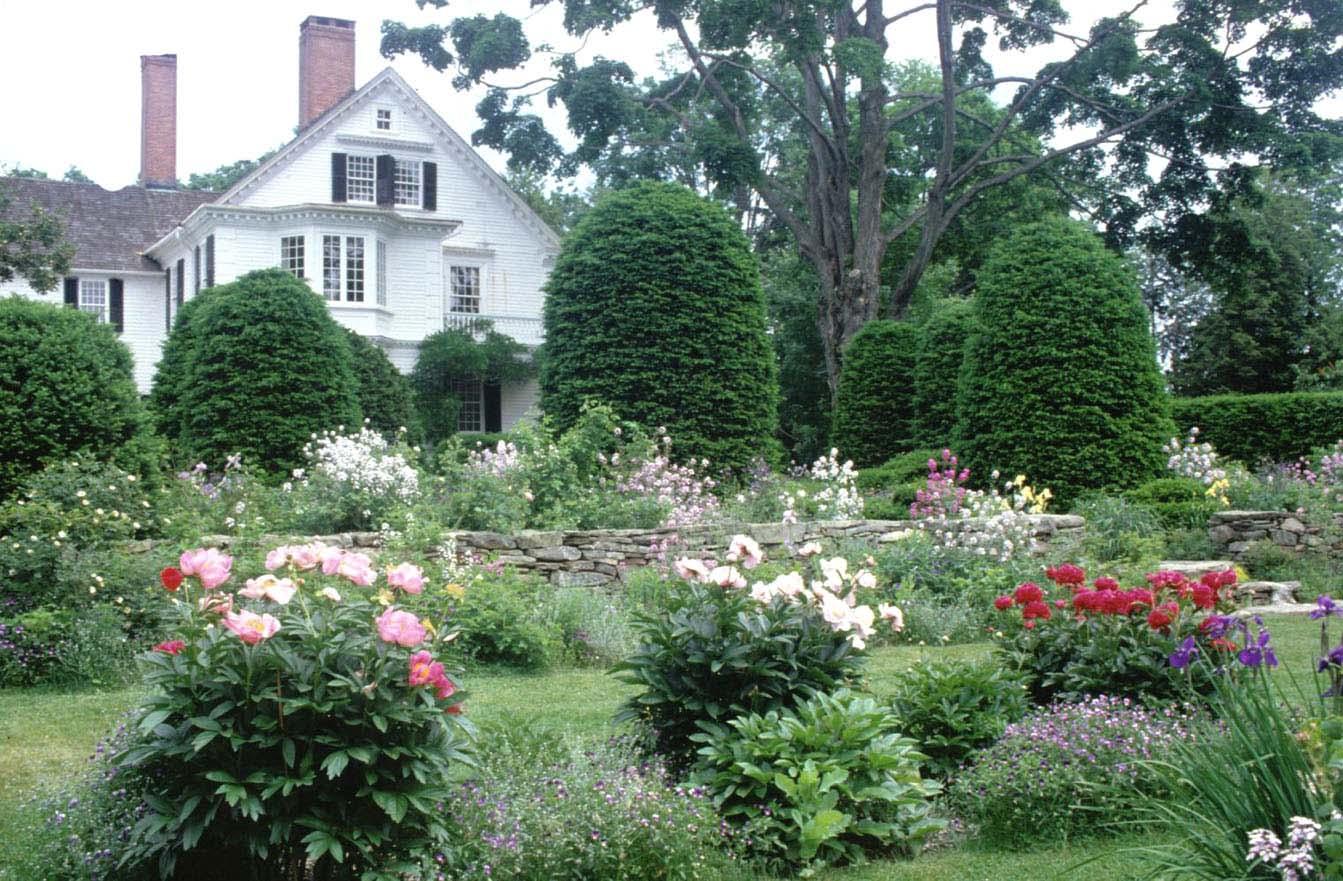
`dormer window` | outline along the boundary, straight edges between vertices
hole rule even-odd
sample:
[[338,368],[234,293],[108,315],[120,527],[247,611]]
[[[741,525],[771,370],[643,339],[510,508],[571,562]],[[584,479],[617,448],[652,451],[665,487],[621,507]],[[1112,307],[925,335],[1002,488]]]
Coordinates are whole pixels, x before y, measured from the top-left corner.
[[376,165],[374,156],[351,154],[347,156],[346,175],[346,197],[349,202],[375,203],[376,183]]
[[392,110],[380,108],[376,110],[376,129],[382,131],[390,131],[392,127]]

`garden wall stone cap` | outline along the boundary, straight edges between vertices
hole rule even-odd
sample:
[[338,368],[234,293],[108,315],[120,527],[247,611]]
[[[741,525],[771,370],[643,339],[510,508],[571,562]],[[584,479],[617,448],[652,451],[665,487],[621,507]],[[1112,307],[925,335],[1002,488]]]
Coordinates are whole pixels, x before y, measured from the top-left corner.
[[1293,513],[1281,510],[1267,511],[1245,510],[1227,510],[1214,512],[1210,518],[1215,522],[1233,522],[1247,520],[1277,520],[1291,515]]
[[1157,564],[1157,570],[1177,572],[1182,574],[1189,578],[1199,578],[1203,575],[1212,572],[1218,572],[1233,568],[1235,564],[1230,560],[1205,560],[1201,561],[1162,561]]

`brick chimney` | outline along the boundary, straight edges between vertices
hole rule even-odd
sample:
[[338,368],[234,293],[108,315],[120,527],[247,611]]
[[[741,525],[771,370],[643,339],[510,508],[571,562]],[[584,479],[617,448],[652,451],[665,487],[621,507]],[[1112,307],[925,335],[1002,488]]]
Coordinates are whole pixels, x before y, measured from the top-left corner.
[[300,25],[299,127],[305,127],[355,89],[355,25],[353,21],[319,16],[310,16]]
[[145,187],[176,188],[176,96],[177,56],[173,54],[141,56],[142,89],[141,162],[139,183]]

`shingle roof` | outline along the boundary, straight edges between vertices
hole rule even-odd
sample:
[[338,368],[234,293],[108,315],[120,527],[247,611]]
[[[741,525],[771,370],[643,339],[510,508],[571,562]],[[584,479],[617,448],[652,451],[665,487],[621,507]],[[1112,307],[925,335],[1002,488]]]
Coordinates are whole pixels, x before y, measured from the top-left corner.
[[160,268],[155,262],[142,255],[143,251],[177,226],[198,206],[218,199],[220,193],[188,190],[163,190],[132,186],[110,192],[95,184],[7,177],[0,177],[0,191],[9,203],[0,207],[0,219],[20,221],[29,217],[33,203],[61,217],[66,225],[66,238],[77,249],[72,266],[82,269],[106,269],[110,271],[154,271]]

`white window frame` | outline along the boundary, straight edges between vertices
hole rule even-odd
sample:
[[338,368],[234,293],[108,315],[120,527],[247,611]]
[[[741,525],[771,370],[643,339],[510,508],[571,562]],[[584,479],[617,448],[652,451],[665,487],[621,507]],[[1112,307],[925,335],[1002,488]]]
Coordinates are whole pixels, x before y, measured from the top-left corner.
[[379,238],[376,242],[376,264],[375,268],[376,276],[376,301],[379,306],[387,306],[387,243]]
[[392,110],[389,108],[375,108],[375,129],[381,131],[392,131]]
[[480,380],[451,380],[450,389],[460,402],[457,417],[457,431],[465,433],[478,433],[484,431],[484,404],[483,385]]
[[376,200],[377,173],[376,168],[376,157],[372,155],[356,154],[348,154],[346,160],[346,202],[373,204]]
[[306,275],[306,237],[301,234],[280,237],[280,268],[300,279],[304,279]]
[[[461,264],[451,264],[448,269],[448,311],[453,314],[481,314],[483,298],[483,268],[478,264],[463,263]],[[474,294],[470,290],[470,279],[474,276]],[[462,277],[463,287],[459,288],[459,273]]]
[[345,240],[345,258],[344,263],[345,301],[362,303],[365,299],[366,285],[366,240],[365,236],[346,235]]
[[416,160],[409,160],[397,159],[394,164],[394,178],[393,182],[394,204],[398,206],[420,208],[422,203],[422,170],[421,163]]
[[322,234],[322,292],[325,300],[332,302],[340,302],[342,289],[343,266],[342,259],[342,236],[337,234]]
[[109,310],[108,297],[108,284],[106,280],[98,279],[81,279],[79,280],[78,299],[78,310],[94,315],[98,323],[107,323]]

